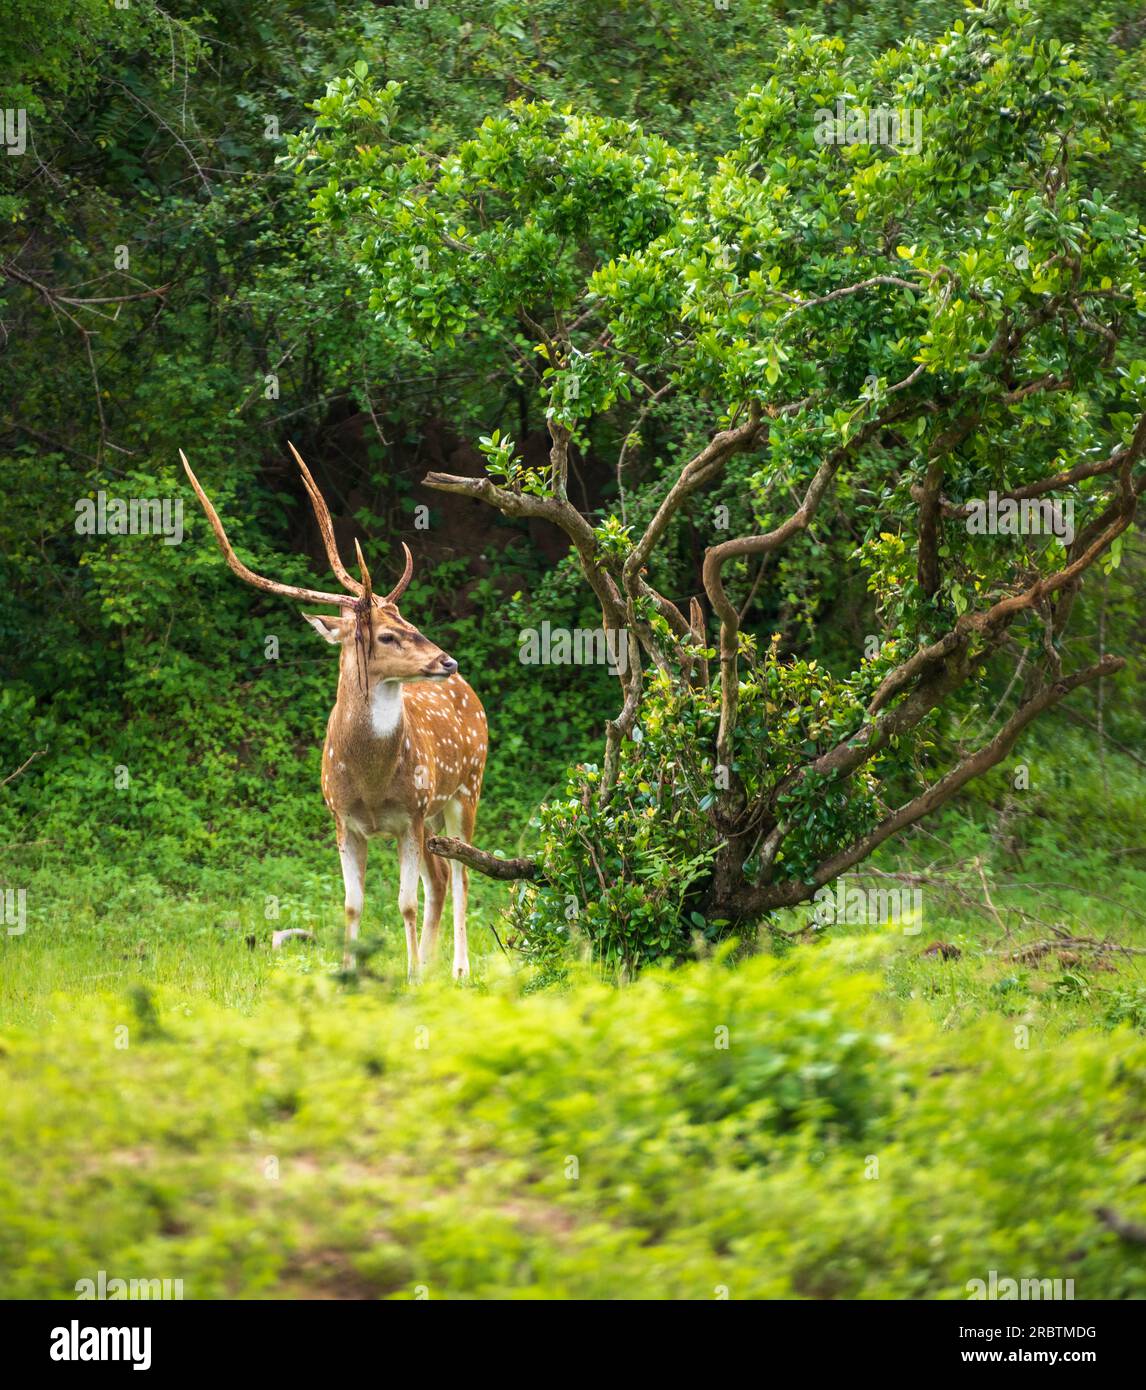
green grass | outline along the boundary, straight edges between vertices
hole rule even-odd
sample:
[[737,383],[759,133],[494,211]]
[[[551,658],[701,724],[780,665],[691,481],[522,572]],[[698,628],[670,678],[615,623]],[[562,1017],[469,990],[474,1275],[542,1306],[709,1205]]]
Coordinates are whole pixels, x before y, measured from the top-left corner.
[[[1045,1040],[1057,1040],[1081,1028],[1106,1028],[1123,1021],[1141,1027],[1146,1018],[1146,923],[1138,907],[1138,874],[1091,891],[1081,884],[1068,884],[1057,890],[1051,911],[1042,881],[995,878],[987,906],[977,868],[971,865],[961,873],[932,874],[924,880],[924,912],[915,935],[905,935],[893,925],[881,929],[890,939],[883,970],[883,987],[890,999],[918,1001],[941,1029],[970,1029],[989,1016],[1040,1029]],[[853,880],[859,887],[879,889],[916,881],[921,870],[904,857],[898,880],[863,872]],[[776,925],[796,932],[808,922],[807,910],[782,914]],[[826,933],[836,939],[870,931],[865,926],[832,925]],[[1046,915],[1030,920],[1036,908]]]
[[[23,871],[28,908],[25,934],[0,940],[0,1024],[38,1026],[69,1000],[142,986],[165,988],[248,1013],[281,976],[336,975],[341,966],[343,934],[340,885],[335,864],[326,875],[296,860],[268,859],[229,895],[178,898],[140,874],[62,872],[56,864]],[[1057,939],[1052,928],[1144,951],[1146,924],[1136,903],[1140,875],[1126,868],[1123,882],[1090,890],[1076,883],[1057,893],[1049,910],[1042,884],[995,874],[990,897],[1003,927],[986,906],[977,870],[967,869],[933,874],[923,887],[925,908],[918,935],[905,935],[890,925],[883,985],[890,998],[919,1000],[941,1028],[969,1026],[984,1015],[1038,1022],[1053,1037],[1120,1018],[1135,1024],[1146,1011],[1146,955],[1077,948]],[[366,965],[370,977],[397,984],[405,978],[405,945],[397,909],[393,855],[380,845],[371,862],[362,942],[374,951]],[[510,889],[471,874],[469,941],[475,980],[501,958],[494,934]],[[278,954],[269,948],[273,930],[292,925],[314,932],[316,944],[292,943]],[[446,979],[451,958],[450,909],[447,901],[435,974]],[[779,929],[795,932],[810,920],[807,908],[778,916]],[[749,950],[808,949],[776,942],[764,929]],[[885,888],[897,881],[865,873],[853,881],[864,887]],[[827,929],[830,937],[864,934],[868,927],[838,925]],[[277,899],[277,917],[268,921],[268,896]],[[921,872],[904,858],[902,872]]]
[[[342,888],[334,853],[326,875],[300,861],[278,858],[257,865],[243,885],[214,886],[200,896],[178,896],[139,873],[63,871],[55,864],[16,872],[26,891],[27,921],[23,935],[0,939],[0,1025],[37,1025],[68,1000],[141,986],[169,988],[231,1008],[251,1010],[269,984],[281,974],[334,974],[340,970],[343,951]],[[396,862],[387,845],[372,850],[361,944],[376,949],[366,968],[393,981],[406,977],[405,941],[397,906]],[[473,875],[467,921],[471,960],[476,963],[499,951],[492,929],[507,888]],[[447,977],[452,955],[452,916],[448,898],[442,924],[436,973]],[[315,934],[315,944],[288,943],[280,953],[270,950],[273,930],[298,926]]]

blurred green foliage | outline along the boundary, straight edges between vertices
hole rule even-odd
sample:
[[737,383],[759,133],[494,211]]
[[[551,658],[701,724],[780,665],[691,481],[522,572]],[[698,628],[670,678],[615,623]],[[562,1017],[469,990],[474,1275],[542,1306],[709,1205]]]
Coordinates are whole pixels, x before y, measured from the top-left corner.
[[65,1299],[94,1274],[183,1278],[185,1298],[280,1296],[637,1298],[886,1297],[966,1298],[969,1279],[1007,1276],[1073,1279],[1076,1299],[1143,1296],[1146,1265],[1095,1216],[1096,1207],[1143,1220],[1140,1135],[1146,1043],[1125,1032],[1077,1035],[1051,1049],[1035,1028],[1026,1047],[1006,1020],[944,1033],[915,1006],[889,1006],[870,970],[883,948],[863,939],[779,961],[761,957],[734,970],[717,961],[645,977],[623,992],[580,977],[563,992],[521,993],[520,978],[494,973],[481,993],[434,987],[412,996],[338,995],[328,981],[284,978],[249,1016],[179,991],[96,996],[4,1041],[0,1106],[7,1156],[0,1174],[0,1295]]

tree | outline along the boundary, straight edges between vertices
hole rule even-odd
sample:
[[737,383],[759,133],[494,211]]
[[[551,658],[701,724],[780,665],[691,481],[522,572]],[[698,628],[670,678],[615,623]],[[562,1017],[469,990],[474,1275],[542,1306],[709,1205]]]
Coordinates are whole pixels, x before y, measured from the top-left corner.
[[[441,157],[401,140],[400,88],[374,86],[364,65],[333,84],[292,153],[300,171],[321,171],[311,206],[352,250],[376,314],[428,349],[507,351],[506,364],[530,373],[545,402],[551,445],[548,470],[527,469],[501,433],[483,438],[487,477],[430,474],[429,486],[482,499],[508,516],[547,519],[566,533],[609,630],[632,633],[633,660],[620,669],[621,707],[608,724],[601,767],[575,770],[567,798],[545,808],[539,858],[500,868],[492,856],[441,845],[478,868],[537,880],[524,931],[535,943],[558,924],[560,902],[572,897],[600,950],[626,962],[684,949],[692,921],[711,935],[804,900],[1007,757],[1030,722],[1078,687],[1120,669],[1118,656],[1066,671],[1061,643],[1077,592],[1096,564],[1113,565],[1145,485],[1142,229],[1097,187],[1105,162],[1124,157],[1136,137],[1067,46],[1040,39],[1024,13],[992,2],[933,45],[914,40],[861,66],[838,41],[793,31],[768,80],[739,102],[739,142],[712,167],[630,123],[519,101]],[[789,658],[745,629],[746,561],[768,562],[805,535],[835,533],[834,553],[865,571],[881,630],[846,673]],[[713,540],[704,556],[702,602],[675,602],[662,591],[657,558],[674,524],[739,455],[747,457],[755,531]],[[927,762],[942,711],[1018,650],[1024,659],[1018,703],[993,736],[939,768]],[[681,394],[703,405],[709,436],[665,470],[648,497],[626,509],[625,464],[649,418]],[[569,457],[606,423],[618,431],[616,509],[596,523],[568,497]],[[916,786],[893,807],[883,795],[907,778]]]

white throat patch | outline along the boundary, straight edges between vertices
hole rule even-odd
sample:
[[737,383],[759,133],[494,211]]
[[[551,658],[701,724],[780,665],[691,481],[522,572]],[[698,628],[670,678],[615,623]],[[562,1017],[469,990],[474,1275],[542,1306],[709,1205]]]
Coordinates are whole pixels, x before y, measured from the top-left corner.
[[393,733],[399,725],[402,713],[402,682],[394,680],[386,680],[377,684],[371,692],[371,725],[373,734],[377,737],[384,737]]

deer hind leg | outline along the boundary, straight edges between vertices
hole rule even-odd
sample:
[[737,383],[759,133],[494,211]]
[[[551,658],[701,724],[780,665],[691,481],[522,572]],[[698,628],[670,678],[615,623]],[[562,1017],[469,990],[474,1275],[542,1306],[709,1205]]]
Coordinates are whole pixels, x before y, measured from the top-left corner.
[[419,866],[423,856],[421,828],[409,827],[399,838],[399,889],[398,902],[405,929],[408,963],[408,980],[413,981],[418,978],[419,968],[418,940],[416,922]]
[[420,966],[424,969],[432,962],[436,952],[440,925],[449,878],[449,872],[446,862],[436,855],[423,852],[419,867],[423,893],[423,911],[422,926],[418,953]]
[[[464,865],[452,859],[450,865],[454,936],[454,954],[452,972],[455,979],[469,977],[469,968],[466,917],[468,894],[468,871]],[[447,834],[460,838],[469,843],[476,817],[474,807],[456,796],[448,802],[443,810]]]
[[353,969],[356,965],[353,946],[358,936],[359,926],[364,900],[364,887],[367,856],[367,839],[345,825],[339,824],[339,850],[344,884],[345,932],[344,969]]

